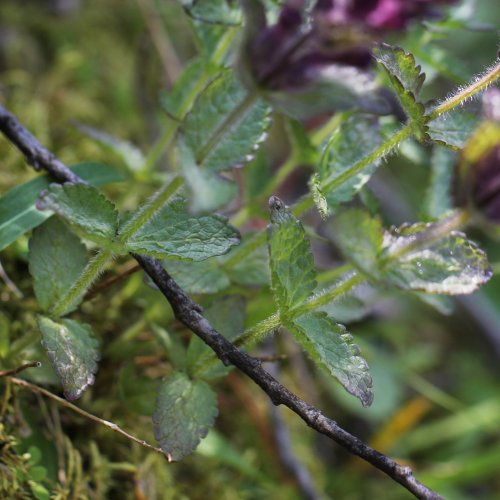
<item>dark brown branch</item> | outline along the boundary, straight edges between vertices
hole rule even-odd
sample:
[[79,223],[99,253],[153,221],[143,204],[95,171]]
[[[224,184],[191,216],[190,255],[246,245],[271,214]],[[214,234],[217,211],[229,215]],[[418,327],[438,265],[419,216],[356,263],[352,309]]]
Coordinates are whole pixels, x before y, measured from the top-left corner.
[[[150,277],[170,303],[177,319],[204,341],[226,365],[232,364],[242,371],[265,391],[275,405],[285,405],[300,417],[311,428],[329,437],[350,452],[370,463],[399,483],[418,498],[427,499],[438,499],[442,498],[417,480],[414,476],[410,467],[401,466],[386,456],[368,446],[358,438],[348,433],[333,420],[328,418],[318,409],[304,401],[291,392],[262,368],[260,361],[241,351],[211,326],[209,322],[200,314],[201,308],[191,300],[156,259],[146,256],[135,254],[133,256]],[[24,153],[30,163],[37,169],[44,169],[61,182],[82,182],[79,178],[40,144],[19,122],[13,115],[0,106],[0,131],[16,146]]]

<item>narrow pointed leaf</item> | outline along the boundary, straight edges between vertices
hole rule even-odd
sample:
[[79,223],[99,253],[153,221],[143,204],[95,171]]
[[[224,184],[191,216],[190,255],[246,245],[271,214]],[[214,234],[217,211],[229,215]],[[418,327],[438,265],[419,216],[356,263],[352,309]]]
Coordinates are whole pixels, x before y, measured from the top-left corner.
[[207,383],[200,380],[190,380],[186,374],[177,372],[162,381],[159,391],[155,410],[153,417],[154,435],[160,446],[173,460],[179,460],[192,452],[213,425],[218,412],[217,407],[216,395]]
[[354,395],[362,402],[363,406],[370,406],[373,400],[372,385],[372,380],[367,363],[360,355],[358,346],[352,342],[352,336],[348,334],[344,326],[336,323],[323,312],[315,312],[303,315],[285,323],[285,325],[315,362],[324,368],[336,378],[350,394]]
[[375,119],[358,115],[350,118],[340,125],[329,140],[323,152],[318,169],[318,174],[314,188],[316,203],[321,214],[325,210],[324,203],[325,199],[330,210],[335,210],[339,204],[349,201],[368,181],[373,173],[380,163],[379,159],[366,166],[362,171],[347,181],[334,188],[327,187],[351,167],[366,157],[376,149],[380,142],[380,134]]
[[301,223],[291,213],[281,200],[273,196],[270,201],[271,223],[268,228],[268,239],[271,275],[271,281],[276,301],[281,309],[285,311],[301,303],[312,294],[316,286],[316,272],[308,238]]
[[415,127],[417,138],[423,140],[427,138],[427,132],[425,112],[425,107],[418,97],[422,85],[425,79],[425,74],[421,72],[421,67],[416,65],[414,56],[410,53],[405,52],[402,48],[396,47],[392,47],[386,44],[380,44],[374,52],[376,59],[385,69],[389,77],[390,82],[411,122]]
[[97,362],[100,357],[98,350],[98,342],[94,337],[91,327],[73,320],[65,319],[56,322],[47,317],[42,316],[38,317],[38,324],[42,337],[42,344],[52,365],[56,372],[63,386],[65,397],[70,400],[78,399],[86,389],[94,383],[95,375],[97,368]]
[[[436,242],[432,242],[417,249],[406,252],[396,258],[388,257],[382,268],[384,279],[404,289],[433,293],[455,295],[472,293],[491,278],[492,272],[485,253],[473,242],[467,239],[466,235],[457,231],[452,231],[449,235]],[[386,232],[384,239],[384,249],[388,256],[408,244],[414,242],[416,238],[425,238],[425,234],[433,225],[420,223],[401,227],[396,231]]]
[[126,243],[127,251],[147,254],[160,258],[172,257],[198,261],[217,255],[221,255],[227,252],[230,247],[239,243],[239,234],[236,229],[229,225],[226,218],[219,215],[193,216],[187,213],[184,201],[177,199],[163,206],[156,215],[137,231]]
[[53,184],[41,194],[36,206],[41,210],[49,210],[56,213],[67,221],[70,225],[74,226],[82,232],[85,237],[102,244],[109,243],[114,238],[117,227],[118,214],[113,204],[93,187],[88,185],[67,183],[62,185],[58,184]]
[[182,129],[186,144],[193,153],[196,162],[200,167],[214,171],[226,170],[232,167],[239,166],[253,158],[252,154],[259,146],[266,136],[265,132],[269,124],[269,108],[263,101],[250,95],[247,90],[238,80],[232,70],[226,70],[207,87],[198,97],[191,110],[187,115]]
[[[5,248],[26,232],[36,227],[50,217],[50,212],[40,212],[35,206],[39,193],[48,187],[51,181],[48,176],[41,176],[15,187],[3,195],[0,199],[0,251]],[[72,167],[72,171],[94,186],[98,186],[123,180],[122,176],[116,171],[107,165],[95,163],[83,163]]]
[[428,135],[433,141],[453,149],[462,149],[478,124],[479,120],[478,115],[461,110],[453,110],[450,112],[446,113],[429,123],[428,128]]
[[76,126],[81,132],[97,142],[107,147],[120,157],[131,172],[135,172],[140,171],[146,162],[146,158],[140,149],[134,144],[126,140],[114,136],[96,128],[83,124],[77,122]]
[[34,288],[36,297],[42,309],[48,310],[59,301],[80,275],[87,263],[87,253],[85,247],[77,237],[58,218],[52,217],[34,231],[29,244],[29,262],[30,272],[34,279]]

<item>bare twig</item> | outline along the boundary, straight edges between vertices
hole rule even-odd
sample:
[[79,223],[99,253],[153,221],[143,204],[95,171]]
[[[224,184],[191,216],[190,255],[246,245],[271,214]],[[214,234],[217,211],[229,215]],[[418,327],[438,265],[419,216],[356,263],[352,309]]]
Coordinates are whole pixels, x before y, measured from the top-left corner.
[[45,396],[76,413],[82,416],[108,428],[124,436],[128,439],[137,443],[144,447],[148,448],[165,456],[169,462],[171,461],[170,457],[162,450],[128,433],[116,424],[100,418],[84,410],[47,390],[40,387],[25,380],[12,377],[10,377],[10,381],[14,384],[26,388],[35,393]]
[[3,371],[0,371],[0,378],[2,377],[15,375],[25,370],[26,369],[33,367],[41,367],[41,363],[37,361],[33,362],[30,362],[22,365],[14,369],[7,370]]
[[[371,448],[358,438],[348,433],[333,420],[327,417],[317,408],[307,403],[291,392],[261,367],[260,361],[241,351],[210,325],[207,319],[200,314],[200,307],[192,301],[156,259],[148,256],[133,254],[133,256],[150,277],[170,303],[176,317],[180,321],[205,342],[226,365],[233,364],[249,377],[265,391],[275,405],[285,405],[300,417],[309,426],[318,432],[329,437],[350,452],[368,462],[402,485],[418,498],[429,499],[441,499],[439,495],[418,481],[414,476],[410,467],[402,466],[383,454]],[[81,182],[80,179],[50,153],[26,130],[12,114],[0,106],[0,131],[25,154],[29,162],[38,169],[44,169],[61,182]],[[54,397],[64,405],[82,414],[83,410],[34,385],[37,391],[42,391],[48,397]],[[27,382],[17,379],[10,379],[22,385],[26,386]],[[142,442],[122,431],[120,432],[142,444]],[[110,428],[117,431],[117,425],[108,423]],[[149,445],[154,451],[162,451]],[[93,420],[98,419],[92,415]]]

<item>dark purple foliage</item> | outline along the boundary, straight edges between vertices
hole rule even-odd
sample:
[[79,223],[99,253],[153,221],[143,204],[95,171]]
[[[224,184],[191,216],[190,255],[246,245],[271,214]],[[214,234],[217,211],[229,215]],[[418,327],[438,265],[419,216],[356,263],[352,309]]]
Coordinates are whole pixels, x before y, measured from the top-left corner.
[[411,19],[430,14],[435,4],[450,3],[456,0],[442,0],[433,2],[426,0],[318,0],[312,11],[310,24],[306,27],[304,22],[305,10],[305,0],[289,0],[282,8],[276,24],[263,28],[251,43],[249,47],[253,78],[259,86],[273,90],[289,90],[301,88],[314,81],[325,67],[335,64],[351,66],[364,69],[371,64],[371,45],[374,40],[380,39],[382,31],[404,28]]

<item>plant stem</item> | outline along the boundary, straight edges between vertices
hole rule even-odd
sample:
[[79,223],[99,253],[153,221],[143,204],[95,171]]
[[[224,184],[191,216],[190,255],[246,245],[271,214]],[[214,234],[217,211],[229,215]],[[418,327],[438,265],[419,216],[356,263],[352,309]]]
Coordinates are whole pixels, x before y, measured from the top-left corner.
[[84,295],[102,271],[105,265],[113,256],[113,251],[110,249],[103,249],[98,252],[89,262],[71,288],[59,300],[51,309],[51,314],[56,317],[60,317],[70,311]]
[[[319,295],[314,296],[311,300],[300,306],[287,312],[287,318],[293,318],[318,308],[331,302],[340,296],[345,294],[353,288],[361,283],[365,280],[364,276],[358,274],[352,270],[351,275],[343,282]],[[231,340],[236,347],[244,347],[249,348],[256,344],[271,332],[281,326],[282,321],[280,312],[276,312],[245,331],[235,339]],[[202,373],[218,361],[212,351],[196,368],[195,373]]]
[[145,224],[154,216],[157,212],[176,192],[183,185],[183,179],[180,177],[175,177],[170,183],[166,185],[157,193],[150,198],[140,209],[136,211],[134,215],[119,232],[117,239],[122,243],[124,243]]
[[137,443],[144,447],[157,452],[167,457],[168,461],[171,462],[171,457],[162,450],[161,449],[149,444],[145,441],[139,439],[125,431],[116,424],[100,418],[82,409],[62,398],[38,386],[24,380],[13,377],[10,377],[10,381],[14,384],[26,388],[35,393],[49,398],[63,406],[80,415],[112,430],[122,435],[128,439]]
[[465,101],[486,88],[500,78],[500,62],[498,62],[475,81],[465,88],[460,90],[437,106],[429,115],[429,121],[434,120],[443,114],[460,105]]
[[363,170],[392,151],[398,144],[413,135],[414,131],[412,125],[407,125],[372,152],[367,155],[359,161],[339,175],[334,176],[324,183],[322,183],[321,188],[326,192],[332,191],[351,179]]
[[357,273],[356,271],[352,271],[348,278],[344,281],[321,294],[316,295],[303,304],[289,311],[288,315],[292,318],[296,317],[319,308],[330,303],[342,295],[344,295],[352,289],[364,282],[366,278],[362,275]]
[[[233,345],[237,347],[250,347],[266,336],[271,331],[281,326],[281,321],[280,314],[277,312],[268,317],[245,331],[235,339],[232,340]],[[212,351],[210,351],[197,362],[192,374],[193,376],[200,375],[220,360]]]

